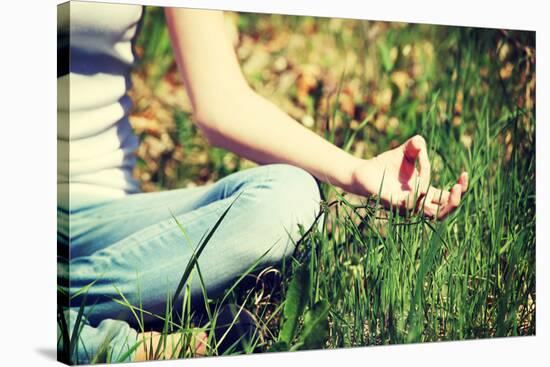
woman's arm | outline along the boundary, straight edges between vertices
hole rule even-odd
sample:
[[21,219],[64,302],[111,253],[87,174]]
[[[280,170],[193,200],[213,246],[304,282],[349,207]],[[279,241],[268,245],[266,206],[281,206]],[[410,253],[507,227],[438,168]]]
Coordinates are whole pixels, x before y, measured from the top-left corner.
[[[276,106],[253,91],[248,85],[242,73],[232,45],[225,33],[225,24],[222,12],[179,8],[166,8],[166,17],[176,60],[192,103],[196,122],[211,144],[224,148],[258,163],[287,163],[303,168],[321,180],[338,186],[349,192],[365,196],[378,193],[383,179],[382,201],[386,203],[411,208],[416,204],[411,201],[419,185],[419,194],[425,194],[429,186],[430,168],[424,139],[420,137],[411,138],[400,147],[385,153],[374,159],[365,160],[354,157],[298,123]],[[449,199],[442,204],[435,204],[434,208],[447,214],[457,205],[455,194],[451,203],[451,193],[439,190],[440,196]],[[467,186],[462,175],[458,183],[458,192],[464,191]],[[414,167],[418,157],[420,170]],[[430,216],[430,208],[425,209]]]
[[166,13],[168,25],[173,42],[174,53],[189,93],[198,126],[202,129],[211,144],[227,149],[239,155],[258,163],[284,162],[302,167],[323,181],[328,181],[347,190],[351,190],[352,173],[360,160],[343,151],[302,126],[273,104],[256,93],[249,87],[241,72],[234,50],[224,31],[225,26],[222,12],[171,8],[167,8]]

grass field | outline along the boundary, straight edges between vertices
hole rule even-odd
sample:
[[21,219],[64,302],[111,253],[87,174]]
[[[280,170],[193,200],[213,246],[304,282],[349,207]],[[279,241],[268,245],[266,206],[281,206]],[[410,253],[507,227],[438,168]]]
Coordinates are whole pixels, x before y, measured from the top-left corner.
[[[433,172],[433,184],[448,188],[463,169],[470,173],[470,186],[457,211],[441,222],[427,220],[419,214],[402,217],[324,183],[321,187],[325,199],[321,230],[304,233],[294,257],[279,269],[269,269],[258,276],[246,276],[226,296],[259,316],[265,327],[265,342],[258,345],[259,351],[275,351],[469,339],[536,334],[535,250],[535,57],[534,32],[510,31],[304,17],[230,13],[226,18],[247,80],[261,94],[268,97],[298,121],[354,155],[368,158],[398,145],[414,134],[426,136]],[[174,63],[162,11],[150,7],[138,46],[142,62],[133,75],[132,97],[136,105],[130,120],[142,139],[136,173],[146,192],[204,184],[255,164],[220,149],[210,147],[192,122],[191,108]],[[192,328],[190,317],[178,325],[167,322],[164,334]]]

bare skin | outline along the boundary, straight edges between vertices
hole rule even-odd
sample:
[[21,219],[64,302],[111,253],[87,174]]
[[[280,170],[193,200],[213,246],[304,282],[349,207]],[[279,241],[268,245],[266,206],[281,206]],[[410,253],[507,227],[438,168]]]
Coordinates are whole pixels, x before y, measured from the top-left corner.
[[[381,182],[383,183],[380,195],[382,201],[385,206],[393,206],[404,209],[424,210],[426,216],[442,219],[451,213],[459,204],[463,193],[467,190],[469,181],[467,172],[462,173],[450,191],[438,189],[430,185],[430,163],[428,159],[425,140],[418,135],[413,137],[397,148],[385,152],[369,160],[364,160],[354,173],[354,191],[363,195],[368,196],[379,191]],[[419,169],[416,168],[416,160],[419,164]]]
[[[152,332],[138,333],[138,341],[143,341],[136,350],[134,361],[143,361],[155,359],[176,359],[182,350],[182,338],[180,333],[168,334],[161,342],[161,333],[153,331]],[[205,332],[200,331],[193,335],[190,344],[194,346],[194,349],[191,354],[197,356],[203,356],[206,351],[206,344],[207,336]],[[157,349],[160,352],[155,356]]]
[[[232,45],[225,33],[223,12],[167,7],[165,13],[175,57],[193,107],[195,122],[212,145],[220,147],[260,164],[285,163],[300,167],[322,181],[336,185],[351,193],[368,197],[380,193],[381,202],[387,207],[396,207],[402,210],[423,210],[424,215],[441,220],[454,211],[460,203],[462,195],[468,189],[468,173],[463,172],[449,191],[430,186],[431,169],[425,139],[418,134],[394,149],[386,151],[371,159],[361,159],[353,156],[322,138],[293,119],[272,103],[252,90],[244,78]],[[138,335],[145,340],[136,352],[136,361],[143,361],[152,355],[149,346],[150,337],[155,351],[160,339],[160,332],[149,332]],[[172,358],[173,345],[179,348],[179,334],[169,334],[164,358]],[[200,332],[193,343],[196,355],[204,355],[206,336],[205,332]]]
[[[450,191],[428,186],[431,170],[424,138],[417,135],[395,149],[387,151],[372,159],[360,159],[349,154],[303,126],[269,101],[251,89],[243,76],[233,47],[225,32],[223,12],[178,8],[166,8],[165,13],[175,57],[193,107],[195,123],[204,133],[211,144],[228,150],[260,164],[277,163],[287,163],[304,169],[322,181],[336,185],[351,193],[366,196],[376,195],[383,181],[381,201],[388,206],[393,205],[401,209],[423,209],[425,216],[443,219],[455,210],[468,186],[468,173],[462,173]],[[414,199],[416,194],[427,199],[419,201],[425,205],[421,208]],[[416,160],[420,166],[416,170]]]

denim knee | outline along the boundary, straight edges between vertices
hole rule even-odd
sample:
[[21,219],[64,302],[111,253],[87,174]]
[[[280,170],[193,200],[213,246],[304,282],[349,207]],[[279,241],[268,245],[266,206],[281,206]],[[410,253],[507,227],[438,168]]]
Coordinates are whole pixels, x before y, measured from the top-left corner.
[[[268,214],[270,220],[277,229],[278,243],[269,251],[268,258],[273,262],[279,262],[285,257],[293,253],[296,243],[301,237],[299,226],[303,227],[304,233],[312,226],[320,210],[320,194],[317,182],[311,174],[300,168],[285,164],[274,164],[269,166],[268,182],[264,184],[266,188],[260,198],[260,204]],[[259,252],[266,249],[257,248]]]

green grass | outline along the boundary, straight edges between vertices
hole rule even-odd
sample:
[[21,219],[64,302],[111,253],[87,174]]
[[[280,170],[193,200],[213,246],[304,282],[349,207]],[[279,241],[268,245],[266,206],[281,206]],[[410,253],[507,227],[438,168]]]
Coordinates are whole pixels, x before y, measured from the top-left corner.
[[[263,352],[315,348],[327,348],[485,338],[536,334],[535,249],[535,165],[534,34],[529,32],[354,21],[242,14],[235,20],[241,34],[240,49],[248,37],[262,43],[276,41],[279,34],[307,34],[302,41],[271,50],[270,60],[283,57],[289,61],[288,71],[301,76],[303,64],[319,63],[323,72],[315,74],[317,84],[302,95],[297,83],[285,88],[280,82],[283,77],[269,60],[265,73],[250,67],[245,75],[258,92],[271,97],[298,119],[304,114],[313,116],[313,130],[352,153],[367,158],[395,146],[416,133],[426,137],[433,169],[433,184],[449,188],[463,168],[470,173],[470,187],[456,212],[441,222],[427,220],[418,214],[402,217],[381,209],[377,203],[348,195],[331,185],[321,184],[324,200],[320,229],[304,230],[295,255],[278,269],[269,269],[259,275],[245,274],[225,295],[225,300],[241,304],[261,318],[267,341],[256,346]],[[166,130],[175,142],[182,137],[185,141],[164,153],[160,166],[150,166],[147,154],[141,156],[140,172],[149,174],[148,190],[179,188],[191,182],[207,182],[247,167],[251,164],[221,150],[209,148],[191,123],[191,112],[163,102],[162,107],[174,116],[173,127],[168,120]],[[164,75],[175,74],[160,12],[149,11],[146,28],[151,30],[140,39],[140,46],[147,51],[135,77],[145,79],[149,89],[162,92]],[[168,306],[163,333],[181,330],[187,337],[194,326],[189,302],[185,302],[181,320],[174,321]],[[152,108],[135,93],[137,115]],[[212,307],[205,330],[215,323],[217,308]],[[183,275],[181,289],[185,288],[188,275],[200,276],[200,269]],[[244,65],[256,51],[239,54]],[[178,150],[185,152],[183,161],[174,158]],[[215,341],[209,340],[213,346],[207,354],[216,355]],[[389,101],[384,102],[384,93],[392,93]],[[404,86],[397,77],[407,79]]]

